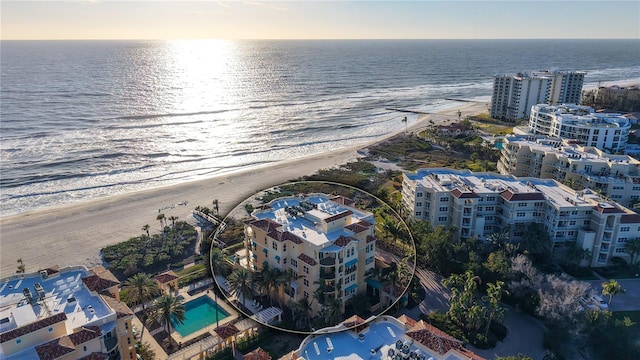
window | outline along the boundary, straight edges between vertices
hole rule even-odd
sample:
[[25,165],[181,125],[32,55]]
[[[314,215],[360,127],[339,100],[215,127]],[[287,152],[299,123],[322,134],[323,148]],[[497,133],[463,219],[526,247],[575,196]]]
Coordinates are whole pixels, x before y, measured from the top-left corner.
[[584,220],[583,225],[589,225],[590,224],[590,220]]
[[575,235],[575,231],[568,231],[567,234],[568,236],[572,236]]
[[484,228],[485,231],[491,231],[493,228],[493,226],[489,225],[485,225]]
[[283,260],[283,264],[286,265],[287,263],[287,258],[284,258]]
[[276,241],[273,241],[272,244],[272,248],[275,250],[279,249],[278,248]]
[[303,266],[303,272],[306,274],[310,273],[309,272],[309,270],[307,266],[305,266],[307,265]]
[[448,207],[440,207],[439,210],[441,212],[446,212],[448,211]]
[[484,218],[488,221],[492,221],[493,220],[493,216],[487,216]]
[[[128,336],[127,338],[127,342],[130,346],[131,342],[131,340]],[[85,352],[86,350],[86,345],[85,347]]]
[[628,239],[629,238],[623,237],[619,238],[618,238],[617,242],[620,243],[626,243]]
[[538,207],[543,206],[543,202],[538,202],[534,203],[534,206]]
[[49,327],[48,330],[48,332],[53,332],[53,328],[51,327]]
[[480,206],[477,208],[477,211],[482,211],[483,208]]
[[283,244],[283,251],[285,251],[286,253],[287,248],[286,244],[287,243]]
[[306,278],[302,280],[304,281],[303,282],[304,286],[308,286],[307,287],[309,286],[309,282]]
[[576,225],[576,221],[575,220],[571,220],[570,222],[569,220],[569,225]]
[[571,213],[571,215],[577,215],[578,213],[578,211],[577,210],[573,210]]
[[622,232],[627,232],[631,229],[630,228],[629,226],[624,226],[626,227],[621,227],[620,230]]
[[484,209],[487,211],[494,211],[495,209],[496,208],[492,206],[488,206]]
[[305,298],[309,298],[309,293],[305,291],[304,290],[303,294]]
[[520,202],[522,203],[518,203],[518,207],[526,207],[527,205],[527,203],[525,202]]
[[439,217],[438,220],[439,222],[443,222],[447,221],[447,217],[446,216],[444,217]]
[[374,261],[374,257],[373,256],[366,259],[366,264],[369,264],[373,262]]
[[640,191],[640,186],[636,186],[631,188],[633,189],[631,190],[636,191]]
[[496,199],[496,197],[494,196],[490,196],[492,197],[487,197],[487,201],[495,201]]
[[422,216],[422,212],[420,211],[416,211],[415,214],[415,216]]
[[449,197],[441,197],[440,200],[440,202],[447,202],[449,201]]
[[517,212],[516,216],[519,217],[523,217],[527,214],[524,212]]
[[416,195],[417,198],[419,198],[423,197],[423,193],[422,192],[418,192]]
[[291,259],[291,264],[292,266],[297,268],[297,260],[295,259]]
[[615,253],[624,253],[626,252],[624,248],[616,248],[615,251]]

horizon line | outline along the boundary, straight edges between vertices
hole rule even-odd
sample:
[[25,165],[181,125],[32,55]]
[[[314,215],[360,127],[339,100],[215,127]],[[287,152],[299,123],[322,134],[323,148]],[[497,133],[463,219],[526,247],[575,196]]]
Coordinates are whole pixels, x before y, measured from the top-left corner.
[[212,40],[229,41],[369,41],[392,40],[402,41],[417,40],[508,40],[636,40],[640,41],[639,38],[632,37],[628,38],[239,38],[235,39],[223,38],[172,38],[168,39],[162,38],[72,38],[38,39],[23,39],[19,38],[11,39],[4,39],[0,38],[0,41],[200,41]]

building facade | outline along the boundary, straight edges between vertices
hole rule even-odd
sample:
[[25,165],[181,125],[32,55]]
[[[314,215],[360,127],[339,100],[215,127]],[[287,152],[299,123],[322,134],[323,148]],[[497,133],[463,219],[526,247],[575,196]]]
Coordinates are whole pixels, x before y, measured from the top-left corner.
[[525,73],[520,73],[513,75],[495,75],[494,80],[490,114],[492,118],[507,120],[525,119],[529,117],[532,105],[540,104],[579,103],[581,96],[585,73],[581,72],[552,70],[548,71]]
[[38,359],[43,360],[66,359],[136,359],[135,340],[133,334],[132,320],[135,314],[119,299],[119,281],[107,270],[101,267],[90,270],[80,266],[59,269],[55,268],[42,270],[32,274],[21,274],[2,279],[0,290],[0,359]]
[[[322,194],[310,194],[276,199],[254,211],[251,220],[245,222],[245,238],[247,266],[251,271],[258,272],[265,266],[283,271],[291,270],[297,277],[284,287],[281,296],[285,302],[289,300],[297,301],[304,297],[312,299],[314,292],[323,284],[327,299],[340,298],[343,307],[355,295],[366,291],[365,277],[372,273],[375,266],[376,239],[374,235],[374,217],[372,213],[357,209],[350,199]],[[314,300],[314,317],[320,309],[320,304]]]
[[596,113],[591,107],[567,104],[559,105],[538,104],[532,107],[529,122],[529,129],[532,134],[545,135],[562,139],[572,139],[583,145],[594,147],[612,152],[622,152],[626,147],[631,127],[630,120],[617,113]]
[[612,201],[605,200],[592,190],[576,191],[552,179],[522,178],[492,173],[473,173],[468,170],[457,170],[442,168],[432,168],[404,174],[402,195],[405,214],[412,219],[429,221],[433,226],[456,226],[458,239],[471,238],[486,240],[489,235],[499,232],[507,232],[511,241],[519,242],[530,223],[540,223],[551,238],[554,251],[561,251],[576,243],[591,251],[593,255],[592,266],[606,266],[614,256],[631,261],[624,249],[626,241],[640,236],[640,215]]
[[625,206],[631,208],[640,203],[640,161],[628,155],[616,155],[608,154],[594,147],[579,146],[559,139],[540,136],[523,136],[511,135],[504,138],[500,158],[497,165],[498,171],[504,175],[510,174],[519,177],[534,177],[546,179],[554,179],[566,184],[575,189],[590,188]]

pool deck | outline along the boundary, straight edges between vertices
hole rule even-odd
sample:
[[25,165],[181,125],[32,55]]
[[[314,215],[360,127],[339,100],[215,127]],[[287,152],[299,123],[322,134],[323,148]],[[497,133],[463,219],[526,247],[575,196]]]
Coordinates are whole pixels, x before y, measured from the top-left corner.
[[[219,326],[224,325],[237,319],[239,315],[237,311],[226,303],[223,298],[216,301],[212,290],[206,290],[205,292],[196,294],[192,296],[187,293],[186,290],[180,290],[178,295],[182,295],[185,303],[202,297],[207,296],[221,308],[230,315],[228,316],[218,322]],[[183,343],[188,341],[208,332],[214,334],[213,331],[217,326],[215,320],[211,324],[186,336],[182,336],[179,332],[174,329],[172,330],[171,335],[177,343]]]

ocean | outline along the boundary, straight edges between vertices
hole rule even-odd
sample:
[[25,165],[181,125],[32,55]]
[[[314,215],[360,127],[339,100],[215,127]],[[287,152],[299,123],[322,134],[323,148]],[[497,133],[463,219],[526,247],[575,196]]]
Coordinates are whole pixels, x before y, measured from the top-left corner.
[[[553,68],[586,71],[586,87],[604,81],[640,79],[640,40],[434,40],[242,41],[199,40],[189,41],[0,41],[0,217],[29,211],[208,177],[360,144],[403,129],[402,118],[408,114],[388,111],[388,107],[430,112],[458,105],[445,97],[489,101],[493,74]],[[409,115],[409,125],[417,118]]]

